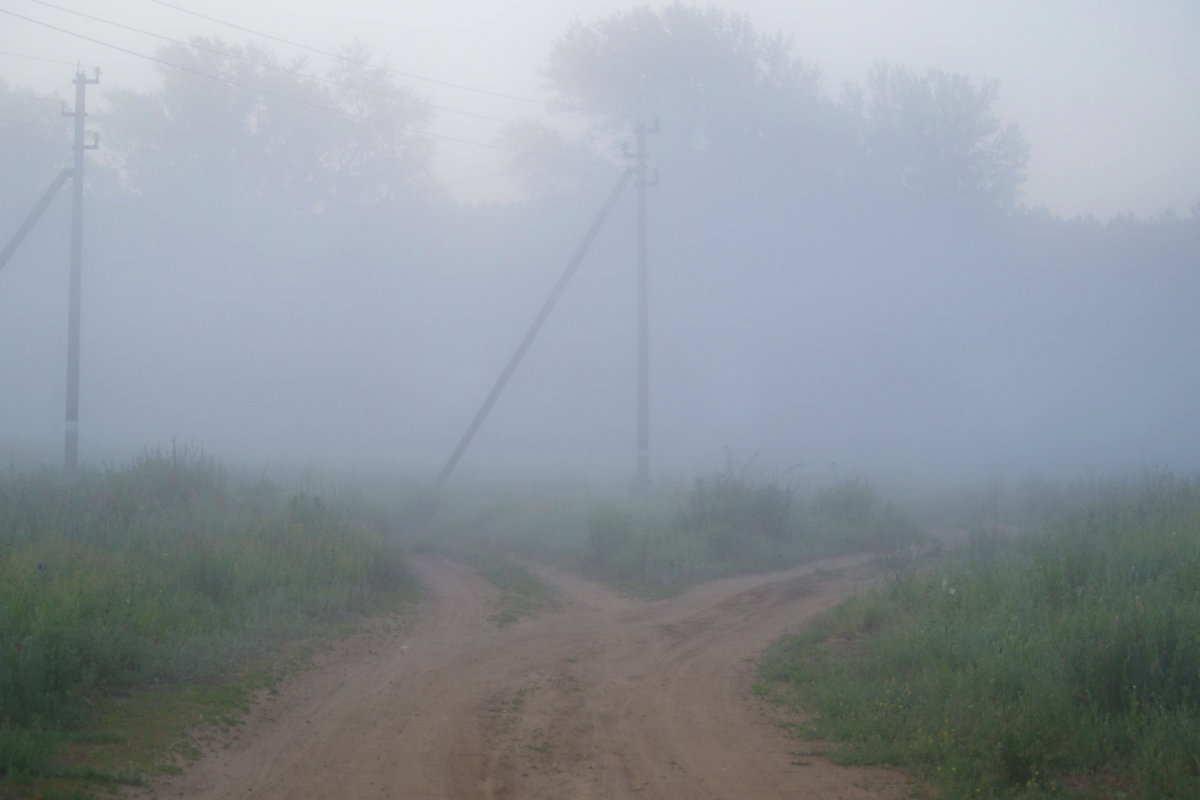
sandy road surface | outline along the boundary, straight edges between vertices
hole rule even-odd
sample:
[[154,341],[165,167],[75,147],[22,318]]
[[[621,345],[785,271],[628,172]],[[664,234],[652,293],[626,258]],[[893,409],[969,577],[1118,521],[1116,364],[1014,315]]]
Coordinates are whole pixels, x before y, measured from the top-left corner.
[[295,679],[259,707],[232,746],[218,747],[182,773],[134,795],[155,798],[328,798],[594,800],[755,800],[759,798],[876,799],[900,795],[903,778],[881,770],[848,769],[794,754],[800,746],[771,721],[749,692],[754,658],[772,639],[799,625],[872,577],[863,558],[846,558],[777,573],[710,582],[674,598],[649,602],[625,599],[596,584],[554,570],[537,568],[564,598],[560,610],[498,630],[487,618],[494,611],[495,593],[467,567],[433,558],[414,562],[429,596],[414,626],[396,639],[335,658]]

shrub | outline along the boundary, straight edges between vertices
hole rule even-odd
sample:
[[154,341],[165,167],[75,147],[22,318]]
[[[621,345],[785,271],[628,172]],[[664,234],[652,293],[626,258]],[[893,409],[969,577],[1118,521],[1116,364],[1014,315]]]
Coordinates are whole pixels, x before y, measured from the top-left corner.
[[771,481],[755,486],[743,476],[735,475],[731,468],[726,471],[696,479],[686,498],[680,517],[680,527],[700,531],[713,531],[733,536],[745,533],[759,534],[775,540],[784,540],[791,537],[792,490],[783,488]]
[[588,545],[591,557],[602,567],[610,569],[618,565],[623,555],[629,548],[633,539],[633,520],[631,512],[611,504],[602,504],[593,508],[588,514],[587,522],[588,538]]

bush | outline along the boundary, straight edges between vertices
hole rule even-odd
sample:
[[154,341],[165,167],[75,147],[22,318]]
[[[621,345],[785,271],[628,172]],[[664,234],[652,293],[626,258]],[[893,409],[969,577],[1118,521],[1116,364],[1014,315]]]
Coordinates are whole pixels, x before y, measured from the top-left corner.
[[762,535],[775,540],[786,540],[792,536],[791,515],[793,497],[791,489],[783,489],[772,481],[755,486],[744,477],[735,475],[731,468],[726,471],[696,480],[686,498],[680,517],[681,528],[701,531],[717,531],[735,536],[746,533]]
[[629,548],[633,539],[633,520],[631,512],[611,504],[601,504],[590,510],[587,521],[588,545],[591,557],[603,568],[612,569],[620,563],[622,556]]
[[896,550],[895,569],[907,569],[909,547],[920,538],[920,531],[880,498],[869,483],[856,481],[823,490],[806,505],[794,490],[771,480],[750,478],[748,464],[737,468],[731,459],[724,470],[695,480],[683,494],[672,499],[663,494],[641,498],[628,505],[605,503],[593,506],[587,524],[587,547],[590,566],[606,577],[652,590],[670,589],[720,576],[781,568],[815,558],[869,549],[882,555]]
[[894,507],[883,500],[873,485],[860,478],[849,478],[835,485],[819,489],[815,494],[810,506],[810,525],[827,536],[843,540],[860,549],[880,553],[908,547],[922,537],[918,528]]

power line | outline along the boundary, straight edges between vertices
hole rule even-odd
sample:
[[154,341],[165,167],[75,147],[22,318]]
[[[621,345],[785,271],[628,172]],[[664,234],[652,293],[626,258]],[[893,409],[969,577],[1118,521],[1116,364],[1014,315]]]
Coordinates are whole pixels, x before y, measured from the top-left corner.
[[8,56],[30,60],[76,68],[82,66],[77,62],[71,62],[63,60],[53,59],[44,57],[18,53],[8,51],[0,50],[0,55]]
[[[337,60],[353,62],[353,60],[344,55],[318,48],[220,19],[162,0],[151,0],[156,4],[240,31],[319,54]],[[436,84],[448,87],[511,100],[544,106],[554,105],[549,102],[526,97],[493,91],[467,85],[441,80],[382,66],[378,69],[404,77]]]
[[[177,64],[158,57],[132,50],[69,30],[4,9],[0,9],[1,13],[83,40],[194,75],[260,94],[325,112],[369,122],[381,122],[378,118],[367,116],[254,86]],[[505,152],[514,152],[513,148],[490,144],[448,135],[425,131],[405,126],[396,126],[396,129],[416,135]]]
[[[291,70],[284,66],[215,47],[211,47],[192,41],[185,41],[148,30],[61,6],[44,0],[29,0],[36,4],[125,30],[194,49],[285,73],[301,75],[313,81],[342,88],[348,88],[360,93],[396,99],[401,99],[441,111],[508,125],[516,124],[513,120],[437,104],[416,98],[404,98],[395,92],[353,85],[346,85],[334,80]],[[586,138],[579,134],[558,130],[561,135],[577,138]]]

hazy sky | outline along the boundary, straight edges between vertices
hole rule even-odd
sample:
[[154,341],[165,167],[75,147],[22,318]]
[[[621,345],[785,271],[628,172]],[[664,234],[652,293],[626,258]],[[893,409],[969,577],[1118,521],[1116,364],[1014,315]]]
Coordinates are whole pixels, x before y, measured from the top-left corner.
[[[845,80],[862,80],[871,63],[882,58],[916,70],[935,68],[1001,81],[1001,115],[1020,124],[1033,147],[1026,201],[1065,216],[1091,213],[1104,218],[1125,211],[1151,217],[1169,208],[1186,215],[1200,199],[1200,54],[1200,1],[1158,0],[1149,3],[1109,0],[927,0],[918,3],[889,0],[741,0],[723,6],[749,15],[759,31],[792,35],[796,53],[821,69],[827,91],[837,92]],[[325,49],[360,38],[399,69],[500,92],[546,98],[540,75],[552,41],[573,18],[585,21],[633,7],[629,0],[558,0],[417,2],[281,0],[171,0],[178,5]],[[104,69],[101,89],[151,86],[154,67],[147,62],[0,14],[0,50],[98,65]],[[56,4],[182,39],[197,34],[244,42],[252,37],[147,0],[55,0]],[[504,166],[495,153],[464,145],[440,144],[439,167],[461,197],[495,194]],[[0,7],[141,52],[151,53],[159,42],[24,0],[0,0]],[[432,100],[463,109],[507,117],[538,116],[541,107],[414,81],[412,85]],[[71,68],[0,55],[0,74],[13,83],[47,93],[68,84]],[[486,142],[496,133],[496,124],[443,114],[435,120],[434,130]],[[304,52],[270,44],[283,57]],[[309,54],[314,68],[325,69],[321,57]]]

